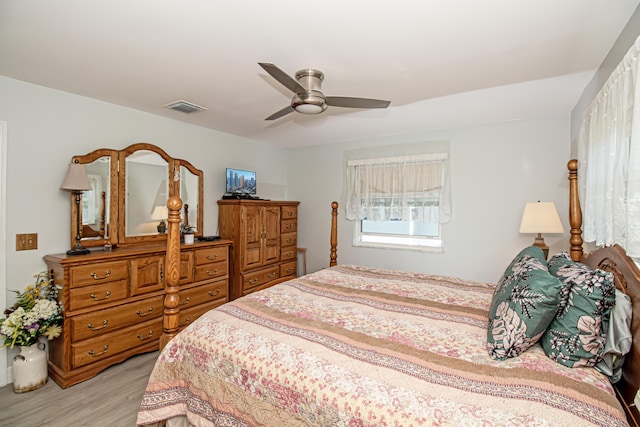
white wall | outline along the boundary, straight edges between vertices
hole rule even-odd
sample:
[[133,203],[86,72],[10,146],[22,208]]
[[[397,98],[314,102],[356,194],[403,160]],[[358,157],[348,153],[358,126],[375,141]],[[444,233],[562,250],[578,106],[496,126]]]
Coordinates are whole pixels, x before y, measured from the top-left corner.
[[368,145],[380,145],[449,140],[451,145],[451,172],[453,199],[453,219],[443,227],[445,254],[438,254],[352,247],[353,223],[344,219],[344,211],[340,209],[338,256],[338,262],[438,274],[453,275],[465,278],[494,282],[498,280],[509,262],[519,250],[533,242],[534,235],[520,235],[518,229],[525,202],[538,200],[555,202],[563,221],[565,236],[545,236],[552,253],[569,248],[567,160],[569,160],[569,114],[560,116],[441,131],[407,137],[388,137],[372,141],[294,149],[289,151],[289,197],[301,201],[299,217],[299,246],[307,247],[308,272],[328,266],[329,254],[330,202],[336,200],[342,203],[343,151]]
[[[260,179],[259,191],[262,197],[277,199],[286,198],[286,178],[287,174],[286,151],[272,146],[99,101],[6,78],[0,76],[0,121],[7,122],[7,157],[6,204],[6,223],[6,270],[0,272],[5,277],[7,289],[21,290],[34,279],[32,275],[47,268],[42,259],[45,254],[65,252],[70,246],[70,194],[59,189],[72,156],[84,154],[99,148],[121,149],[138,142],[147,142],[159,146],[172,156],[185,159],[204,171],[204,234],[217,234],[217,201],[224,192],[225,167],[256,170]],[[15,237],[16,233],[38,233],[38,250],[15,252]],[[7,304],[13,304],[13,297],[9,294]]]

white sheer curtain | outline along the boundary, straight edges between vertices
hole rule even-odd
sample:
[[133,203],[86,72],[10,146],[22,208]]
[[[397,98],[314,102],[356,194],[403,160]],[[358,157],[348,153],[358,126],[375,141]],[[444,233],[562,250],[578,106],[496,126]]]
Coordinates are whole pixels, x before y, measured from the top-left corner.
[[[450,220],[451,214],[450,192],[447,167],[448,153],[434,153],[429,154],[400,156],[347,161],[346,176],[346,218],[352,220],[368,219],[373,221],[406,220],[412,219],[424,222],[436,222],[445,223]],[[437,205],[430,199],[435,189],[439,195]]]
[[586,242],[594,242],[598,246],[616,244],[623,246],[630,257],[640,257],[640,73],[638,61],[640,54],[640,37],[639,37],[603,87],[585,113],[578,143],[579,177],[579,186],[583,212],[584,238]]

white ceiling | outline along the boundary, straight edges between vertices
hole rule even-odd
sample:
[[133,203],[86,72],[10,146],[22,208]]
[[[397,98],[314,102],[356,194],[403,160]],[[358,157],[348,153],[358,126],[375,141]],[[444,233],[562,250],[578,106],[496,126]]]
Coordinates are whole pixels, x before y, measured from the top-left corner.
[[[446,0],[322,0],[181,0],[0,0],[0,74],[9,77],[118,104],[256,140],[287,147],[293,147],[358,140],[571,111],[589,80],[612,46],[640,0]],[[360,110],[332,107],[320,115],[308,116],[294,113],[269,123],[264,118],[288,105],[292,94],[258,66],[257,62],[272,62],[291,75],[301,68],[317,68],[326,74],[322,88],[325,95],[365,97],[392,100],[387,110]],[[170,110],[162,106],[181,99],[207,107],[207,111],[189,114]]]

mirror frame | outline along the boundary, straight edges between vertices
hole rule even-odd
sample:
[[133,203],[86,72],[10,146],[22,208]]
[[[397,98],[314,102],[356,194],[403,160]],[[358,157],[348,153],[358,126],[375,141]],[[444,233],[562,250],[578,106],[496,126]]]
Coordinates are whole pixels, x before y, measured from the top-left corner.
[[170,183],[172,178],[172,172],[174,168],[175,160],[168,155],[165,151],[160,148],[150,144],[144,143],[138,143],[130,146],[119,152],[119,175],[118,173],[120,191],[119,192],[118,215],[119,220],[118,235],[118,244],[132,244],[146,242],[166,241],[166,233],[161,233],[148,235],[130,236],[126,234],[126,208],[127,196],[126,192],[127,164],[127,158],[132,155],[140,151],[149,151],[160,155],[167,163],[167,186],[168,198],[175,194]]
[[[137,143],[120,150],[101,148],[84,155],[72,157],[71,161],[75,163],[88,164],[102,157],[110,157],[110,181],[108,199],[109,197],[109,212],[105,212],[105,222],[108,226],[108,233],[106,238],[83,237],[81,241],[84,247],[98,247],[109,243],[113,246],[122,246],[146,243],[161,242],[166,242],[168,234],[141,235],[137,236],[126,236],[126,222],[125,212],[126,206],[126,158],[137,151],[144,150],[155,152],[167,161],[168,197],[180,196],[180,166],[184,166],[198,178],[198,193],[197,222],[195,235],[200,238],[203,234],[203,191],[204,175],[202,170],[195,168],[189,161],[173,158],[160,148],[152,144],[146,143]],[[77,207],[75,201],[75,194],[70,195],[71,214],[70,243],[72,248],[75,243],[77,220]]]
[[[117,241],[117,225],[114,219],[117,215],[118,198],[117,200],[118,189],[117,164],[118,160],[117,151],[102,148],[95,150],[85,155],[72,157],[71,163],[88,164],[102,157],[110,157],[109,188],[108,187],[109,208],[109,212],[105,212],[105,223],[108,230],[106,238],[84,238],[81,240],[83,247],[94,247],[103,246],[107,243],[115,244]],[[70,236],[71,248],[75,245],[76,239],[77,219],[79,216],[82,222],[82,210],[78,216],[75,196],[72,192],[71,199],[71,232]]]
[[[201,237],[203,234],[203,217],[202,213],[203,209],[203,172],[195,167],[188,161],[181,159],[176,159],[174,166],[174,178],[175,176],[175,170],[180,171],[180,167],[183,166],[198,178],[198,209],[196,229],[194,233],[195,237]],[[178,181],[171,179],[169,182],[175,187],[170,189],[170,193],[176,194],[180,195],[180,190],[182,178],[181,173]],[[187,203],[182,199],[184,212],[187,210]]]

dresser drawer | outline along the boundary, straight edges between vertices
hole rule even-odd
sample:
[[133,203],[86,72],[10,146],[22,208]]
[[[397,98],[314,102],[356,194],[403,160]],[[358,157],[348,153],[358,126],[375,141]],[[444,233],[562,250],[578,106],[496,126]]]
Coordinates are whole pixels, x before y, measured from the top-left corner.
[[209,279],[213,279],[219,277],[226,276],[228,273],[228,263],[225,261],[221,262],[213,263],[201,265],[196,266],[195,271],[195,280],[196,282]]
[[77,316],[71,317],[72,341],[76,342],[85,339],[99,336],[105,333],[113,331],[120,328],[162,316],[163,312],[163,295],[120,306],[93,312]]
[[287,246],[289,247],[285,247],[281,248],[281,254],[280,259],[281,261],[285,261],[295,259],[297,254],[297,250],[296,246]]
[[184,309],[193,307],[200,304],[204,304],[220,298],[227,297],[228,293],[228,280],[222,280],[215,282],[180,291],[179,294],[179,306],[181,310]]
[[163,332],[162,325],[162,318],[157,318],[141,324],[132,326],[91,339],[76,343],[71,344],[72,362],[73,368],[77,368],[111,356],[134,347],[159,339]]
[[198,265],[214,262],[220,261],[227,260],[227,253],[228,251],[227,246],[222,246],[220,247],[209,248],[203,249],[199,249],[195,251],[195,264]]
[[248,273],[242,275],[243,289],[243,296],[251,292],[251,290],[271,281],[279,278],[279,274],[280,270],[278,265],[272,267],[263,269],[256,272]]
[[285,233],[296,232],[297,230],[297,220],[295,219],[283,219],[281,222],[281,233]]
[[285,263],[280,265],[280,277],[283,278],[287,276],[295,276],[296,272],[297,265],[296,261],[291,262]]
[[281,206],[281,218],[284,220],[289,219],[293,219],[297,218],[297,206]]
[[70,311],[76,310],[87,307],[97,306],[109,302],[121,300],[127,297],[127,279],[101,284],[72,289],[70,291]]
[[128,261],[115,261],[111,262],[97,263],[89,265],[73,267],[69,268],[70,280],[70,287],[77,287],[102,283],[120,280],[128,278],[129,266]]
[[291,233],[283,233],[281,236],[281,247],[292,246],[296,246],[297,242],[297,235],[296,231]]

